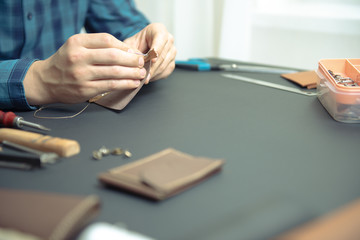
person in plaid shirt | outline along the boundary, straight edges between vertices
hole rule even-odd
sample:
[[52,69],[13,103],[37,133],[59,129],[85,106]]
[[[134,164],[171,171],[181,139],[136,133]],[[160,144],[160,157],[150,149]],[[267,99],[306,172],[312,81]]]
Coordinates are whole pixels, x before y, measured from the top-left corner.
[[[145,53],[152,48],[156,49],[158,56],[152,65],[147,82],[167,77],[171,74],[175,67],[176,50],[173,37],[167,30],[163,24],[157,23],[150,24],[144,15],[136,9],[135,3],[131,0],[0,0],[0,109],[30,110],[40,105],[54,103],[79,103],[105,92],[116,90],[136,88],[146,73],[143,56],[135,53]],[[80,33],[82,28],[86,29],[86,33]]]

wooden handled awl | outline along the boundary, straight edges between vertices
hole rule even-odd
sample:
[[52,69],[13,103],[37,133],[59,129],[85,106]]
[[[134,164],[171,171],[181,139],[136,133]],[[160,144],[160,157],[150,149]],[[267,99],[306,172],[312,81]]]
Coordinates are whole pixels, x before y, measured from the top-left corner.
[[67,139],[49,136],[22,130],[6,128],[0,128],[0,140],[1,142],[5,140],[14,143],[21,145],[44,152],[53,152],[57,154],[61,157],[69,157],[78,154],[80,151],[80,146],[78,142],[74,140]]

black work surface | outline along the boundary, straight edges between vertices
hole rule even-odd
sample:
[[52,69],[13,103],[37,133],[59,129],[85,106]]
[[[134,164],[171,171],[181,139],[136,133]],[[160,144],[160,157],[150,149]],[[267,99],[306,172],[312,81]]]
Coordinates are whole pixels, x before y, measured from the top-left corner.
[[[359,154],[360,124],[345,124],[334,121],[315,97],[305,96],[222,77],[220,72],[195,72],[177,69],[170,77],[145,86],[123,111],[115,112],[93,104],[83,113],[72,119],[53,120],[33,118],[33,112],[17,113],[27,120],[40,123],[52,129],[49,135],[77,140],[81,146],[80,154],[45,168],[31,171],[0,169],[0,186],[6,188],[86,195],[91,194],[98,195],[102,202],[102,210],[96,221],[123,222],[130,229],[160,240],[265,239],[350,202],[360,196],[360,159]],[[226,159],[226,164],[221,172],[191,189],[165,201],[156,202],[128,193],[103,187],[97,180],[98,174],[111,168],[131,162],[167,148],[171,147],[193,155]],[[92,159],[92,151],[103,146],[128,148],[133,154],[131,159],[109,156],[98,161]],[[297,86],[275,74],[246,73],[242,76],[252,77],[289,86]],[[67,110],[75,110],[81,106],[69,106]],[[60,115],[68,114],[59,110]]]

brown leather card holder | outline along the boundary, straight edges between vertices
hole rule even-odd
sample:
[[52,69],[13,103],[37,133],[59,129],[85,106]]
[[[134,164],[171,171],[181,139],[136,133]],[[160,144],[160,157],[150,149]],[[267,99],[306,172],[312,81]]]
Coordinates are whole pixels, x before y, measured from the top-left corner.
[[213,159],[202,157],[197,157],[169,148],[164,150],[139,160],[110,170],[99,175],[99,179],[102,183],[133,192],[156,200],[162,200],[177,194],[193,186],[209,177],[220,170],[225,160],[217,159]]
[[44,239],[61,240],[71,239],[83,229],[98,213],[100,209],[100,202],[98,197],[93,195],[87,196],[68,195],[42,192],[20,190],[0,189],[0,235],[7,239],[35,239],[40,240]]

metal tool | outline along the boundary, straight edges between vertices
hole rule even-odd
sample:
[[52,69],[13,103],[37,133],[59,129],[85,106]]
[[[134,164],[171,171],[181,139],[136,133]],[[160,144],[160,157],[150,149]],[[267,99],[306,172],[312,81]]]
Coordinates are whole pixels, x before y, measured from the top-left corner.
[[0,142],[7,141],[33,149],[45,152],[53,152],[57,154],[61,157],[70,157],[79,153],[80,151],[80,146],[78,142],[74,140],[62,138],[54,137],[37,133],[17,129],[5,128],[0,128]]
[[300,89],[286,86],[279,84],[268,82],[261,80],[250,78],[232,74],[222,74],[223,77],[229,78],[258,85],[264,86],[281,90],[295,93],[308,96],[315,96],[318,94],[315,92],[305,91]]
[[206,59],[198,58],[191,58],[191,59],[184,61],[177,60],[176,63],[176,67],[186,69],[200,71],[221,71],[240,72],[244,72],[267,73],[279,74],[288,73],[293,73],[298,71],[290,69],[276,67],[254,66],[250,65],[238,64],[232,63],[234,64],[213,64],[209,63]]
[[26,147],[12,142],[6,141],[2,141],[2,145],[8,147],[28,153],[31,155],[24,155],[13,153],[0,153],[0,167],[16,168],[23,169],[41,168],[45,164],[54,164],[59,157],[56,153],[43,152]]
[[16,116],[15,113],[11,112],[4,112],[0,110],[0,124],[4,125],[6,127],[10,127],[23,128],[23,126],[26,126],[34,128],[41,130],[50,131],[50,129],[42,125],[30,122],[24,120],[23,117]]
[[222,64],[218,65],[219,70],[227,71],[242,72],[246,72],[265,73],[282,74],[287,73],[293,73],[298,72],[298,71],[287,69],[271,67],[252,66],[235,64]]
[[34,154],[40,157],[41,164],[42,163],[52,164],[56,162],[59,157],[58,154],[51,152],[44,152],[37,150],[24,146],[11,142],[4,140],[6,141],[2,141],[3,146],[7,146],[15,149],[20,150],[25,152]]
[[4,153],[0,152],[0,167],[12,168],[23,169],[28,170],[34,168],[40,168],[42,165],[41,161],[39,156],[33,155],[27,156],[16,154]]

